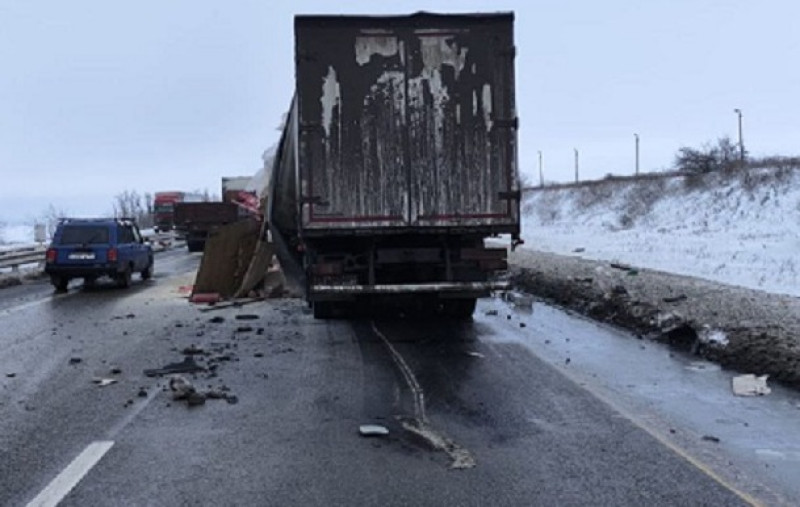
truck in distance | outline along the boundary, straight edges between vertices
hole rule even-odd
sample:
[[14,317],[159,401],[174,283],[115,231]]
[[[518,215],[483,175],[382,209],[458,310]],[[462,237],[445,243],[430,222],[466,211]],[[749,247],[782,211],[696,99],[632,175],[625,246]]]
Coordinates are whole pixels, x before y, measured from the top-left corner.
[[175,225],[174,216],[174,212],[175,204],[183,202],[198,202],[202,201],[202,196],[197,193],[178,191],[163,191],[155,193],[153,201],[154,223],[154,228],[156,232],[165,232],[172,231]]

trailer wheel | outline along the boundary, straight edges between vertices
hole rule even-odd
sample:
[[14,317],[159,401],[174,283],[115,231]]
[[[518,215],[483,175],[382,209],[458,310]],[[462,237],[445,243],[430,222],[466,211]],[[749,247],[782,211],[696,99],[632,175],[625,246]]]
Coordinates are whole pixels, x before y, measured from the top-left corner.
[[315,301],[312,306],[313,310],[313,315],[315,319],[329,319],[333,317],[335,313],[335,303],[328,301]]
[[460,320],[466,320],[471,318],[475,310],[477,301],[476,298],[467,298],[463,299],[452,299],[443,301],[442,306],[443,314],[448,317]]

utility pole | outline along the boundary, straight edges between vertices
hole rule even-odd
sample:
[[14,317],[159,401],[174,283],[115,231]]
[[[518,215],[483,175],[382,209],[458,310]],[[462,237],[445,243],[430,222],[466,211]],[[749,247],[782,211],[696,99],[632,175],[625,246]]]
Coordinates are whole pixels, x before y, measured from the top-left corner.
[[543,151],[539,150],[538,153],[539,170],[540,182],[540,187],[543,187],[544,185],[543,169],[542,152]]
[[740,161],[741,167],[744,167],[745,157],[745,151],[743,142],[742,125],[742,113],[741,109],[737,108],[733,110],[738,115],[738,141],[740,153]]
[[574,148],[575,164],[575,183],[579,183],[579,153],[577,148]]
[[635,175],[639,175],[640,162],[639,151],[639,144],[640,142],[638,133],[634,133],[635,141]]

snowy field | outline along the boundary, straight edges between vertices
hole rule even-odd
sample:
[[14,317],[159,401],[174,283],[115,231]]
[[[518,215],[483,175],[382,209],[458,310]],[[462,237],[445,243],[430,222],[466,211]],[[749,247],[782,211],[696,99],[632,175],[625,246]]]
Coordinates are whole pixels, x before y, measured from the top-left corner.
[[527,248],[597,260],[615,261],[641,267],[692,276],[769,292],[800,296],[800,171],[763,170],[744,174],[725,175],[711,174],[702,180],[679,177],[632,181],[608,181],[582,187],[546,189],[529,192],[523,200],[523,237]]

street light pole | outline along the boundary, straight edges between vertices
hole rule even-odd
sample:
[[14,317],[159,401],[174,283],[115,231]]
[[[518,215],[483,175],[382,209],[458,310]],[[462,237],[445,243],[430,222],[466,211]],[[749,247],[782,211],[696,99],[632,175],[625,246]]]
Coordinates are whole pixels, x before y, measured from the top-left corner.
[[639,137],[638,133],[634,133],[635,141],[635,176],[636,174],[638,177],[639,172],[639,166],[640,166],[639,162],[640,158],[639,157]]
[[738,115],[738,141],[740,153],[740,163],[742,167],[744,166],[745,154],[744,146],[743,142],[742,125],[742,113],[741,109],[737,108],[733,110]]
[[540,187],[544,186],[543,168],[542,151],[540,150],[539,149],[538,154],[539,169],[540,183]]
[[575,162],[575,183],[579,183],[579,153],[577,148],[574,148]]

